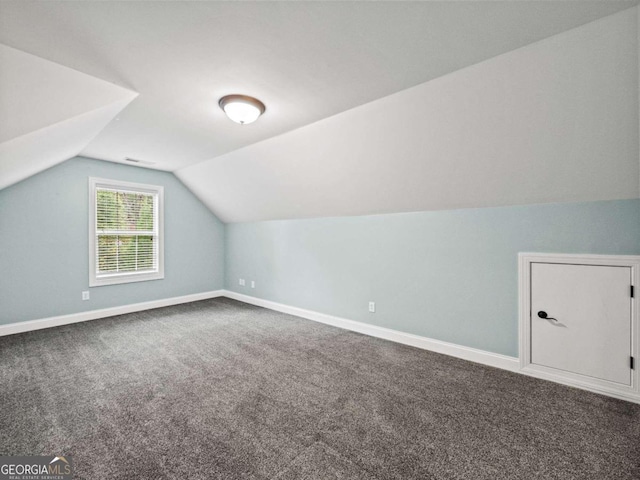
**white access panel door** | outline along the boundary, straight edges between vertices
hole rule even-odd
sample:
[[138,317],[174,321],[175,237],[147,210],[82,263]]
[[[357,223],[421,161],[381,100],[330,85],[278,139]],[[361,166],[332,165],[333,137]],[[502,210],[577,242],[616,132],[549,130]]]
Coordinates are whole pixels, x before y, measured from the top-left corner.
[[630,362],[631,350],[632,300],[629,289],[632,284],[631,268],[622,266],[582,265],[551,263],[531,263],[531,363],[625,385],[631,385],[631,369]]

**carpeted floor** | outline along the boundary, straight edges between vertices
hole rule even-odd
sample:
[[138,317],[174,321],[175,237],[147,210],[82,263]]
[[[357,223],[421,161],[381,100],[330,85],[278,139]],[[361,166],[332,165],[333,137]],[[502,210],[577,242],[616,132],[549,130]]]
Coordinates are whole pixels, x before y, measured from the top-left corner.
[[334,328],[223,298],[199,302],[0,338],[0,455],[37,454],[72,455],[77,479],[477,479],[640,479],[640,406],[571,388]]

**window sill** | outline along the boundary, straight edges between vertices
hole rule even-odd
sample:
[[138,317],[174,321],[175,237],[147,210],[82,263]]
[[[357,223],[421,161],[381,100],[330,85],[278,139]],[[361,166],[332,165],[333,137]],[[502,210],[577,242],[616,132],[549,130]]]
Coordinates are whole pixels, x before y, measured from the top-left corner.
[[90,278],[89,285],[90,287],[94,287],[119,284],[157,280],[164,279],[164,272],[150,272],[148,273],[133,273],[121,274],[105,275],[98,277],[94,277]]

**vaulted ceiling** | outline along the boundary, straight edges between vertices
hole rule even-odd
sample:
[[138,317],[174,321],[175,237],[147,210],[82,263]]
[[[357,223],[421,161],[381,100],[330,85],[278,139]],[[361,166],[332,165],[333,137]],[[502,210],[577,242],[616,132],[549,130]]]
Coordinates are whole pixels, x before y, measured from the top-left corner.
[[[390,176],[401,187],[386,193],[402,197],[402,184],[414,185],[417,174],[428,175],[428,169],[404,168],[391,153],[370,166],[341,157],[341,150],[328,148],[329,159],[317,154],[325,145],[330,147],[350,123],[331,118],[362,105],[354,120],[367,123],[367,115],[384,115],[384,109],[366,106],[371,102],[393,109],[393,104],[378,100],[473,65],[635,6],[637,1],[518,1],[318,2],[133,2],[37,1],[22,0],[0,2],[0,189],[76,154],[120,163],[129,156],[149,163],[148,167],[173,171],[225,221],[238,221],[411,210],[508,203],[514,199],[487,201],[481,195],[462,202],[433,202],[410,195],[383,203],[374,201],[381,183],[377,175]],[[228,93],[246,93],[260,98],[267,106],[266,114],[255,124],[241,127],[229,121],[216,105],[219,98]],[[335,191],[348,191],[350,182],[367,195],[340,194],[322,208],[304,196],[315,190],[319,198],[332,198]],[[314,151],[295,149],[289,139],[301,137]],[[452,173],[432,164],[438,178]],[[359,177],[370,178],[358,187]],[[403,108],[411,108],[412,96]],[[470,188],[464,180],[460,188]]]
[[106,126],[120,112],[136,97],[136,93],[110,83],[47,60],[6,46],[0,45],[0,164],[0,189],[79,154]]

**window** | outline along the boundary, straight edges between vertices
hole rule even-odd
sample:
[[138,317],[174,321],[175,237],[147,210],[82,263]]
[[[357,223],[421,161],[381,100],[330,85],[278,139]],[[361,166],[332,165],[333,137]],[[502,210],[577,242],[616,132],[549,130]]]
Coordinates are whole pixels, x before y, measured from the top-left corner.
[[97,286],[151,280],[164,278],[163,263],[163,187],[94,178],[89,178],[90,212],[89,219],[90,286]]

